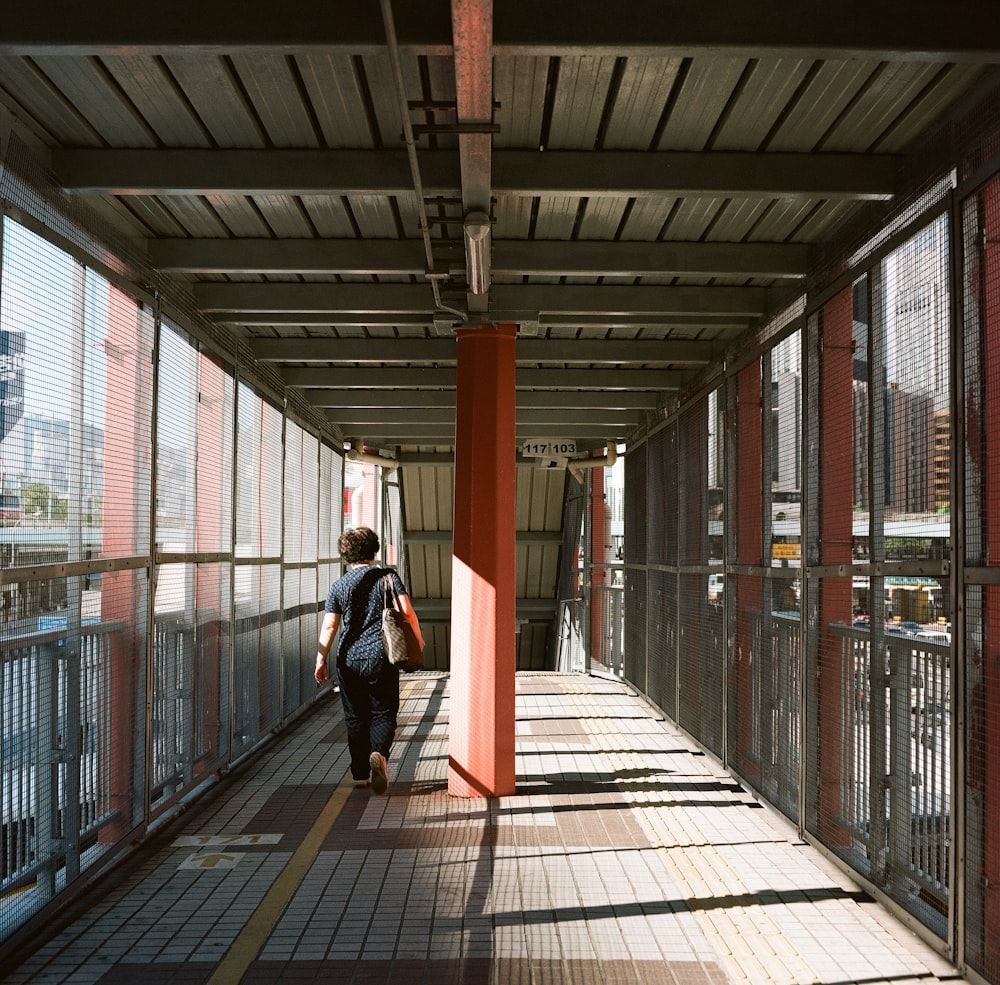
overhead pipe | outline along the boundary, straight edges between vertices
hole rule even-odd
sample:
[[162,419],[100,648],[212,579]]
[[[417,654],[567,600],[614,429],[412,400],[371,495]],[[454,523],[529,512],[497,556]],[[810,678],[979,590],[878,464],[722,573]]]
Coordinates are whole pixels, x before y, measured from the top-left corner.
[[572,460],[567,466],[568,470],[579,483],[583,486],[583,470],[602,467],[611,467],[617,462],[617,444],[613,442],[607,445],[605,457]]
[[391,64],[402,120],[403,135],[410,167],[425,255],[426,275],[432,287],[436,309],[455,315],[463,324],[468,316],[460,310],[444,304],[441,298],[439,280],[447,278],[448,274],[437,274],[435,268],[430,230],[418,161],[416,144],[410,119],[399,47],[390,0],[380,0]]
[[353,462],[369,464],[379,466],[391,472],[399,468],[399,462],[397,459],[367,452],[352,447],[346,451],[345,455],[346,459]]

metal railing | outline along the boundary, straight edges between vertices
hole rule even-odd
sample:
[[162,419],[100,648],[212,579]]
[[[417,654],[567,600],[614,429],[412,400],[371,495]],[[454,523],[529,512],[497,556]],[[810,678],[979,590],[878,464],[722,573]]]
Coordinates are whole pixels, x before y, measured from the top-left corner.
[[152,731],[152,769],[150,784],[154,802],[168,798],[192,779],[193,743],[195,737],[194,664],[195,639],[194,628],[177,615],[156,618],[155,629]]
[[106,622],[72,631],[67,626],[0,639],[0,803],[2,807],[2,833],[0,857],[0,895],[33,882],[47,899],[54,894],[60,869],[71,879],[80,871],[80,853],[96,839],[98,830],[111,817],[110,758],[107,749],[112,635],[122,627],[119,623]]
[[[67,626],[0,639],[0,750],[0,802],[2,806],[2,837],[0,841],[0,896],[23,886],[34,885],[50,897],[65,866],[67,882],[79,872],[81,853],[96,842],[101,828],[115,820],[113,776],[128,773],[132,765],[113,761],[123,753],[112,748],[112,672],[115,636],[124,628],[120,622],[104,621],[72,629]],[[150,792],[154,801],[166,801],[197,779],[194,765],[217,747],[205,723],[207,709],[197,693],[198,654],[196,628],[176,615],[156,618],[153,670]]]
[[595,586],[594,591],[595,602],[599,605],[598,634],[592,641],[592,659],[599,662],[611,673],[618,677],[624,676],[624,585],[614,585],[612,586]]
[[947,913],[951,817],[950,790],[951,734],[950,645],[892,633],[872,633],[867,629],[833,625],[829,630],[840,639],[843,739],[841,765],[841,822],[863,852],[872,882],[899,898],[914,897],[940,913]]
[[773,613],[766,622],[758,613],[752,613],[754,629],[753,651],[761,656],[751,662],[751,707],[756,710],[751,719],[752,753],[760,768],[762,790],[770,800],[794,817],[798,812],[798,780],[801,751],[801,710],[802,644],[801,621],[796,615]]

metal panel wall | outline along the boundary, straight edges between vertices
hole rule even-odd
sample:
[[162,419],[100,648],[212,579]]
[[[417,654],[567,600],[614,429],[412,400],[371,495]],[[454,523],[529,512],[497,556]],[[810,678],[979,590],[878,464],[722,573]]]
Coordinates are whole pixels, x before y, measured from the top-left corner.
[[625,581],[625,637],[624,670],[625,678],[643,691],[647,691],[647,642],[649,638],[646,623],[647,597],[645,564],[647,555],[646,537],[648,460],[648,442],[644,442],[627,454],[625,464],[624,539],[624,552],[626,564]]
[[6,900],[0,919],[0,940],[24,933],[92,866],[129,851],[146,829],[169,816],[180,801],[318,697],[311,675],[321,595],[338,568],[329,554],[341,520],[341,465],[336,451],[264,398],[192,334],[6,214],[0,227],[0,640],[0,893]]
[[679,532],[679,606],[684,615],[678,626],[678,722],[716,755],[723,756],[723,682],[728,630],[721,598],[717,592],[717,575],[723,571],[723,532],[724,516],[722,498],[724,476],[719,451],[721,447],[721,415],[718,391],[714,391],[687,408],[678,418],[678,476]]
[[966,780],[964,802],[966,865],[962,875],[965,891],[965,953],[970,966],[992,981],[1000,981],[1000,851],[1000,592],[997,575],[1000,564],[1000,283],[1000,177],[994,177],[961,204],[961,228],[964,247],[961,264],[963,364],[965,406],[964,479],[964,522],[958,534],[965,539],[965,567],[964,619],[956,619],[958,668],[952,679],[964,695],[967,728],[963,755],[956,764],[959,777]]
[[678,636],[677,601],[678,582],[677,551],[678,514],[677,505],[677,429],[674,423],[652,434],[648,442],[648,504],[649,518],[648,557],[650,568],[648,584],[649,594],[647,645],[649,664],[647,676],[650,697],[669,715],[677,716],[677,658]]
[[[720,379],[682,399],[626,459],[626,675],[631,682],[832,855],[881,892],[923,935],[993,979],[1000,977],[1000,955],[994,945],[1000,912],[988,889],[995,880],[1000,793],[991,786],[999,772],[1000,722],[990,654],[1000,617],[992,606],[998,542],[991,525],[1000,477],[1000,409],[1000,268],[991,246],[1000,231],[1000,180],[965,203],[965,383],[954,385],[949,265],[953,262],[949,216],[939,200],[893,222],[901,232],[877,239],[869,255],[808,313],[805,331],[793,319],[729,365]],[[965,696],[969,784],[963,787],[962,733],[951,712],[958,687]],[[963,470],[956,473],[952,446],[957,417],[969,419]],[[955,530],[967,535],[970,567],[955,573]],[[954,872],[953,845],[968,837],[967,869]],[[952,491],[965,485],[964,525]],[[962,909],[954,894],[964,880]]]

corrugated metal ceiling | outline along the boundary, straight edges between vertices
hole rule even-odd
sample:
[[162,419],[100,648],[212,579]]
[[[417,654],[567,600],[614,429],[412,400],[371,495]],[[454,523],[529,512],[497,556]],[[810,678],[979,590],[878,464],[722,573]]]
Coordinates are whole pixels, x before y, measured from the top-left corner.
[[[683,25],[662,4],[640,3],[625,11],[604,5],[543,3],[529,11],[495,11],[490,175],[494,271],[486,317],[517,317],[542,341],[605,340],[607,365],[669,368],[691,373],[803,284],[811,245],[823,241],[863,202],[893,195],[895,163],[996,58],[937,23],[917,32],[876,8],[860,7],[857,22],[782,3],[754,13],[685,9]],[[211,319],[249,340],[369,339],[370,364],[441,365],[394,353],[393,338],[446,338],[456,320],[435,307],[421,243],[420,210],[403,143],[403,110],[393,81],[390,40],[377,9],[334,8],[321,24],[310,6],[295,2],[233,20],[209,3],[129,16],[91,3],[87,20],[19,8],[0,28],[0,83],[4,102],[38,142],[68,193],[87,196],[148,244],[154,265],[192,286],[198,304]],[[457,85],[448,4],[400,4],[395,12],[401,66],[437,267],[448,308],[479,310],[465,289],[461,223],[468,182],[483,181],[460,163]],[[360,363],[329,351],[304,360],[301,347],[266,345],[256,351],[278,368]],[[580,422],[576,437],[595,446],[628,433],[629,423],[609,415],[606,429]],[[374,434],[344,412],[330,414],[345,435],[398,445],[390,424]],[[566,366],[564,344],[524,365]],[[450,429],[427,419],[426,440],[450,444]],[[660,341],[658,359],[626,342]],[[399,419],[412,425],[419,407]],[[663,393],[682,381],[675,372]]]
[[[851,2],[828,7],[781,0],[767,5],[639,0],[629,5],[549,0],[493,6],[471,0],[395,3],[395,34],[387,33],[377,4],[315,4],[297,0],[243,9],[212,2],[125,6],[101,0],[82,5],[9,4],[0,20],[0,111],[71,195],[81,196],[147,247],[153,266],[188,286],[205,316],[243,340],[350,439],[408,452],[451,448],[455,313],[436,306],[419,225],[423,208],[444,304],[472,316],[518,321],[519,438],[557,430],[589,449],[626,437],[656,400],[663,400],[763,316],[787,303],[804,285],[812,251],[867,202],[892,198],[899,162],[998,59],[996,41],[923,0],[907,6]],[[461,221],[485,186],[492,223],[492,287],[483,297],[467,292]],[[415,465],[406,485],[407,524],[413,532],[450,527],[450,472],[431,476]],[[458,74],[452,34],[452,9],[492,25],[492,119],[460,120],[456,106],[476,104],[488,38],[469,35]],[[551,477],[520,471],[519,529],[558,531]],[[519,548],[519,597],[554,594],[556,546],[536,543]],[[446,597],[448,571],[439,546],[413,542],[423,595]],[[425,201],[418,201],[404,143],[404,109],[393,78],[391,39],[395,39]],[[473,134],[479,156],[459,154],[459,134]]]

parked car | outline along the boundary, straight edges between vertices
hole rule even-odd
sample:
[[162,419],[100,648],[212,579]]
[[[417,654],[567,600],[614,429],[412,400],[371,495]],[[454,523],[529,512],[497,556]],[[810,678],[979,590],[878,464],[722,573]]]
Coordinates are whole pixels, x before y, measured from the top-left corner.
[[13,493],[0,493],[0,526],[12,526],[17,524],[21,518],[21,504],[20,497]]
[[716,604],[721,603],[724,592],[724,586],[725,574],[710,574],[708,578],[707,596],[709,601]]

